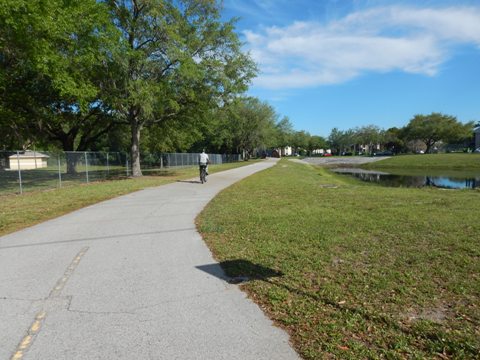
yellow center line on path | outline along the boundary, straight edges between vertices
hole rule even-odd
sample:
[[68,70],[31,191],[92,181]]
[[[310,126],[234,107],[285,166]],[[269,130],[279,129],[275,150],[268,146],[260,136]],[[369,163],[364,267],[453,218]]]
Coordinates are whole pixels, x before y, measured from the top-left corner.
[[[10,359],[11,360],[22,360],[25,353],[31,346],[36,337],[40,331],[47,315],[46,310],[41,310],[35,317],[33,322],[25,335],[18,345]],[[44,301],[45,302],[55,297],[58,297],[69,279],[85,254],[88,251],[89,247],[84,247],[75,257],[62,276],[56,283],[49,295]]]

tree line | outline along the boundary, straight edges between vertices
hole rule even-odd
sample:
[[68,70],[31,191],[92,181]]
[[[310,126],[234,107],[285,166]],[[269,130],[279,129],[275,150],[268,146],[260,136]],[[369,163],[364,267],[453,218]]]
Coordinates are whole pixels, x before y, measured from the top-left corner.
[[[2,0],[0,7],[0,149],[25,149],[33,147],[49,150],[58,149],[65,151],[127,151],[131,153],[133,176],[141,176],[140,152],[199,151],[203,148],[210,152],[251,154],[273,148],[293,147],[295,151],[312,152],[316,149],[327,148],[340,152],[360,144],[384,144],[400,151],[408,138],[422,139],[429,150],[438,140],[448,141],[465,137],[472,124],[461,125],[455,118],[440,114],[416,117],[405,129],[391,129],[384,131],[372,125],[345,131],[334,129],[327,139],[304,131],[295,131],[289,119],[278,115],[268,103],[245,95],[249,85],[257,73],[256,65],[248,54],[242,51],[242,44],[235,30],[235,20],[223,21],[221,3],[217,0],[85,0],[81,1],[53,0]],[[69,164],[73,172],[75,164]]]
[[[476,124],[472,121],[465,123],[460,122],[456,117],[436,112],[426,115],[418,114],[411,119],[406,126],[399,128],[393,127],[386,130],[374,125],[367,125],[345,130],[333,128],[327,137],[313,135],[306,131],[295,131],[289,119],[285,117],[278,121],[265,122],[266,127],[263,131],[264,139],[261,149],[291,147],[293,152],[303,155],[314,155],[316,150],[330,150],[334,155],[366,153],[371,155],[380,148],[396,154],[421,150],[429,153],[437,149],[437,146],[453,146],[473,149],[474,143],[473,131],[475,127],[480,126],[480,122]],[[251,148],[260,143],[251,143]],[[278,115],[273,115],[271,119],[278,118]],[[266,108],[270,106],[263,103]],[[270,113],[274,113],[272,108]]]
[[396,154],[409,152],[421,149],[427,153],[436,150],[436,146],[442,144],[443,146],[454,145],[458,145],[467,148],[473,148],[473,131],[475,126],[479,126],[480,124],[475,125],[473,121],[466,123],[459,122],[456,117],[436,112],[426,115],[419,114],[414,116],[407,125],[401,128],[394,127],[386,130],[374,125],[369,125],[343,131],[336,128],[333,128],[327,140],[328,145],[334,153],[354,152],[361,151],[362,148],[366,148],[370,152],[376,151],[377,146]]
[[[4,148],[27,148],[34,145],[38,148],[55,148],[67,151],[123,150],[129,148],[134,176],[141,176],[140,153],[141,149],[162,150],[184,150],[204,142],[203,135],[228,130],[232,125],[216,117],[256,105],[260,102],[242,96],[258,69],[248,54],[241,51],[241,43],[235,31],[235,20],[225,21],[221,20],[221,3],[215,0],[93,0],[76,1],[56,0],[5,0],[0,3],[0,130],[2,134],[0,146]],[[227,150],[241,146],[234,138],[222,146]],[[209,146],[220,147],[216,138]]]
[[[247,156],[272,148],[291,146],[304,149],[311,149],[325,146],[324,139],[301,131],[294,131],[289,119],[280,117],[268,103],[245,95],[251,81],[257,74],[256,64],[241,49],[242,45],[235,31],[235,20],[225,21],[221,20],[221,3],[216,0],[91,0],[77,1],[55,0],[5,0],[0,3],[0,110],[0,149],[26,149],[34,147],[47,150],[80,151],[127,151],[131,153],[133,176],[141,175],[140,152],[195,151],[205,150],[220,153],[243,153]],[[75,172],[75,163],[68,163],[68,172]]]

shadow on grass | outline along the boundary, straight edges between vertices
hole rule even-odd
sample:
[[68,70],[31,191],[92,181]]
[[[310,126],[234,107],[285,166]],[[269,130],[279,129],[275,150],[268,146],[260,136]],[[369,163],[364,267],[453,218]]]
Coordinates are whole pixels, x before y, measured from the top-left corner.
[[[438,344],[440,338],[447,337],[447,334],[437,329],[423,330],[421,328],[411,327],[401,323],[394,318],[380,312],[373,311],[360,307],[362,306],[349,305],[321,295],[316,292],[312,292],[286,284],[281,277],[285,276],[282,272],[260,265],[251,262],[247,260],[240,259],[236,260],[223,261],[217,264],[212,264],[197,266],[196,268],[225,281],[232,284],[246,283],[253,280],[259,280],[283,288],[289,292],[298,294],[301,297],[308,298],[312,301],[322,303],[333,308],[337,311],[353,317],[359,316],[370,322],[389,328],[413,338],[422,338],[434,344]],[[453,353],[458,349],[469,356],[477,353],[477,349],[473,346],[452,338],[449,341],[448,346],[442,343],[445,349]]]
[[240,259],[234,260],[224,261],[218,264],[212,264],[197,266],[196,268],[219,278],[233,284],[236,284],[253,280],[267,280],[270,278],[283,276],[283,273],[269,268],[262,265],[255,264],[247,260]]
[[142,169],[142,171],[143,175],[150,176],[173,176],[177,175],[178,171],[175,169]]

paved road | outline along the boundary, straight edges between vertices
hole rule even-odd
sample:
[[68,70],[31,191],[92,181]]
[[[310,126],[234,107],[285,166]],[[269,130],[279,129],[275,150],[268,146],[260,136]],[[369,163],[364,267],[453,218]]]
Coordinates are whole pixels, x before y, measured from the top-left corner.
[[194,226],[194,218],[219,191],[242,178],[273,165],[274,159],[249,166],[212,175],[208,183],[180,182],[134,193],[94,205],[30,228],[0,238],[0,359],[265,359],[298,359],[297,355],[290,347],[287,335],[268,320],[257,306],[234,285],[227,283],[220,267],[215,262]]

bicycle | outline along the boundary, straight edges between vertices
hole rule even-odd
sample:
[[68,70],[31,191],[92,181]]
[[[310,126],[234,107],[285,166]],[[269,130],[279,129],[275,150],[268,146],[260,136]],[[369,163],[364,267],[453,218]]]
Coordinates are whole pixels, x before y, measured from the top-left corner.
[[202,184],[206,182],[207,181],[206,178],[206,165],[201,165],[200,168],[200,181]]

